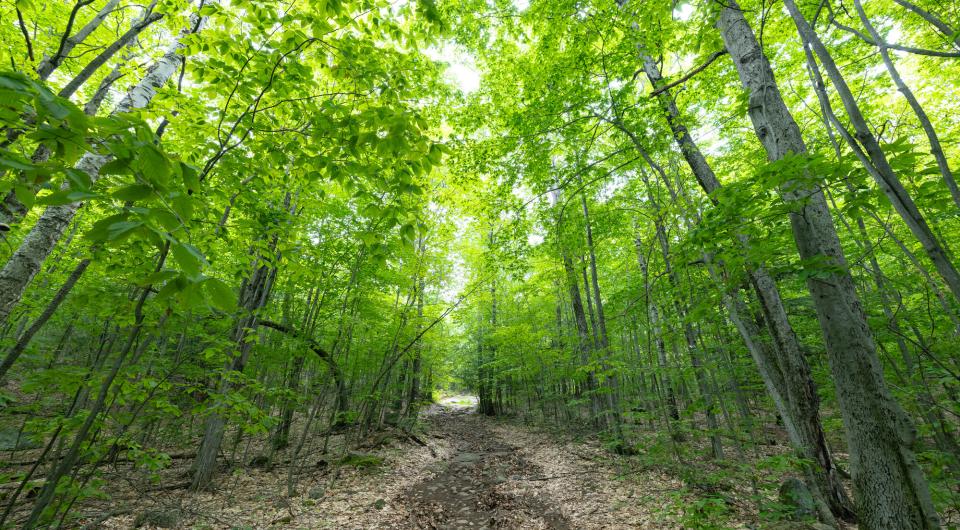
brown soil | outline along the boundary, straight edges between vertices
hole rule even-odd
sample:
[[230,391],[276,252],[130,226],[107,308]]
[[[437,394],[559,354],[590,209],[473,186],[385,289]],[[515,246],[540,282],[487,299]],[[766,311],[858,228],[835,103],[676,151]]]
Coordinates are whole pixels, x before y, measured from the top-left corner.
[[[382,464],[369,467],[342,465],[318,465],[348,451],[342,444],[325,455],[306,450],[294,497],[286,496],[287,468],[281,457],[273,469],[240,467],[222,472],[217,491],[196,493],[173,487],[156,494],[158,486],[128,469],[114,469],[109,501],[93,502],[81,508],[80,526],[93,523],[91,528],[132,529],[145,512],[177,513],[176,528],[212,530],[245,529],[459,529],[502,528],[515,529],[596,530],[682,528],[677,519],[677,492],[684,490],[680,481],[659,470],[637,470],[593,442],[576,441],[572,436],[540,430],[517,422],[482,416],[460,400],[448,400],[424,412],[424,433],[412,439],[401,435],[381,436],[375,444],[349,445],[382,459]],[[161,485],[182,481],[188,459],[166,470]],[[148,523],[141,528],[158,528]]]
[[515,493],[510,491],[512,483],[543,477],[543,469],[520,456],[518,448],[506,442],[487,427],[487,420],[467,409],[453,409],[430,416],[431,429],[436,435],[453,441],[453,452],[441,472],[402,492],[394,501],[406,508],[406,515],[399,521],[390,524],[391,528],[462,529],[471,528],[520,528],[564,530],[571,527],[556,505],[547,496],[531,492]]

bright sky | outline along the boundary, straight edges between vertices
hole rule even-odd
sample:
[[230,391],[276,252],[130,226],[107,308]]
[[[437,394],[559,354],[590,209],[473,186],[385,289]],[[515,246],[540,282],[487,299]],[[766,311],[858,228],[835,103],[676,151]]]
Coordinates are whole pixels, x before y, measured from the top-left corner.
[[480,84],[480,76],[473,66],[461,63],[451,63],[446,70],[445,74],[463,93],[468,94],[478,89]]
[[675,17],[680,20],[684,21],[688,20],[692,15],[694,11],[694,6],[688,3],[685,3],[678,6],[673,12]]
[[[472,57],[454,44],[448,42],[439,48],[433,47],[426,51],[427,55],[433,59],[447,63],[445,74],[446,78],[466,95],[476,91],[480,85],[480,74]],[[681,3],[674,11],[674,16],[680,20],[687,20],[693,15],[695,8],[691,3]],[[514,0],[514,4],[519,11],[525,10],[529,5],[529,0]]]
[[426,50],[426,55],[435,60],[443,62],[448,65],[444,74],[448,81],[458,88],[466,95],[476,91],[480,85],[480,75],[472,58],[460,48],[451,43],[446,43],[440,48],[432,47]]

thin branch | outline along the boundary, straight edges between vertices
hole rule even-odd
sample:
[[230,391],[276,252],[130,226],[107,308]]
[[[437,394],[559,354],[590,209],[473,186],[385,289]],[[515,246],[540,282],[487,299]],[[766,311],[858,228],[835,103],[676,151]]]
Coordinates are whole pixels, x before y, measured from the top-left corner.
[[307,341],[313,351],[321,358],[328,362],[332,359],[331,354],[312,338],[304,336],[296,330],[283,324],[267,320],[260,320],[256,323],[261,326],[270,328],[303,340]]
[[60,90],[58,96],[66,98],[70,97],[102,66],[113,57],[115,53],[129,44],[146,28],[163,17],[163,13],[153,13],[146,11],[142,19],[135,24],[116,40],[109,45],[96,57],[89,62],[77,75]]
[[102,11],[80,32],[76,38],[71,43],[71,33],[76,20],[77,15],[80,9],[92,3],[92,0],[78,0],[74,5],[70,13],[64,30],[61,36],[58,47],[53,55],[44,59],[38,68],[41,79],[46,79],[59,65],[65,56],[70,53],[75,44],[83,40],[85,36],[84,31],[89,28],[88,34],[96,28],[102,20],[109,12],[115,2],[109,3],[105,8],[106,12]]
[[727,50],[721,50],[716,52],[715,52],[702,64],[680,78],[653,91],[650,95],[654,97],[676,86],[684,83],[694,76],[708,67],[717,59],[723,55],[727,54]]
[[[950,52],[931,50],[906,46],[885,42],[885,46],[888,48],[913,54],[937,57],[941,57],[956,58],[960,57],[960,52]],[[876,42],[868,36],[859,31],[854,28],[845,25],[837,21],[835,17],[831,16],[830,23],[837,28],[850,33],[856,36],[863,41],[872,46],[877,46]]]
[[893,0],[898,4],[910,11],[918,15],[932,25],[955,45],[960,49],[960,35],[956,31],[940,18],[932,13],[923,9],[907,0]]
[[32,44],[30,39],[28,30],[27,30],[23,16],[18,6],[15,8],[18,20],[20,30],[24,37],[27,49],[28,57],[31,62],[35,60],[34,55]]

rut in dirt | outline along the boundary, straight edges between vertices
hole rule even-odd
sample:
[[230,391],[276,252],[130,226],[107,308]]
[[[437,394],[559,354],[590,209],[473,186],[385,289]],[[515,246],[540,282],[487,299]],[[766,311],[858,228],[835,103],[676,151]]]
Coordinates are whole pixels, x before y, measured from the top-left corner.
[[530,528],[564,530],[572,528],[557,506],[544,496],[523,492],[524,481],[539,480],[544,474],[538,466],[520,457],[516,447],[494,434],[487,426],[490,419],[477,414],[475,407],[459,407],[455,405],[438,406],[426,416],[432,436],[449,439],[455,449],[436,476],[428,478],[400,493],[394,501],[407,507],[407,515],[400,528],[452,529],[475,528]]

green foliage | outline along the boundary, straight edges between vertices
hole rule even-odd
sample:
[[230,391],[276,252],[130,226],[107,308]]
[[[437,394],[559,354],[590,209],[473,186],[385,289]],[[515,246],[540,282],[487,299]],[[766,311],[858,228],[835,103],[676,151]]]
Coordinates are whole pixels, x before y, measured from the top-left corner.
[[716,496],[697,497],[693,500],[679,498],[676,502],[676,508],[681,514],[680,520],[684,527],[706,530],[719,530],[729,526],[728,518],[730,511],[725,498]]
[[340,462],[342,465],[351,466],[360,469],[366,469],[380,467],[383,463],[383,458],[376,455],[356,453],[351,453],[341,459]]

